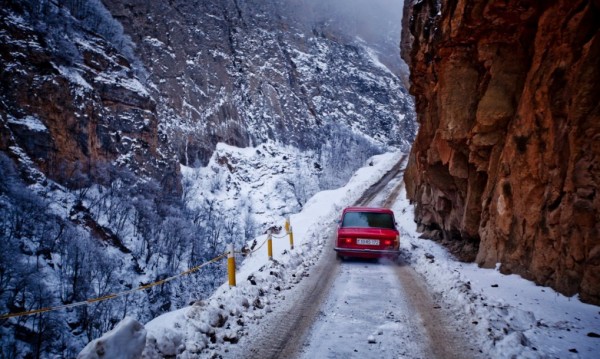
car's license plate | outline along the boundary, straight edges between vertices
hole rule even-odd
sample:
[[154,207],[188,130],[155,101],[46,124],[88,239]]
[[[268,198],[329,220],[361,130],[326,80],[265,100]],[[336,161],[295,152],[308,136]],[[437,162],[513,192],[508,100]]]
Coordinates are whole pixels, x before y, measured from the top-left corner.
[[358,238],[357,240],[357,244],[362,245],[375,245],[375,246],[380,244],[380,242],[379,240],[371,239],[366,239]]

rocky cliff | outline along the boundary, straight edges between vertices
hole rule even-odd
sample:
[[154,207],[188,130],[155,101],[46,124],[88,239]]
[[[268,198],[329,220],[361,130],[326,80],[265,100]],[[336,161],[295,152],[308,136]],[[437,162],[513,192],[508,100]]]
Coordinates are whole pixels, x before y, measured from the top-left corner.
[[[141,175],[161,179],[178,176],[178,168],[165,143],[159,140],[156,102],[135,74],[132,62],[102,36],[92,32],[69,14],[66,8],[52,3],[9,2],[1,11],[3,19],[0,23],[0,53],[2,64],[0,75],[0,151],[5,151],[22,163],[32,160],[34,165],[51,178],[59,182],[77,186],[72,181],[74,172],[95,172],[99,164],[115,164],[132,169]],[[176,190],[176,180],[169,186]]]
[[97,163],[116,163],[178,189],[180,163],[191,166],[205,165],[219,142],[243,147],[271,140],[305,150],[319,151],[335,136],[359,143],[366,153],[380,152],[389,145],[407,148],[415,133],[411,100],[400,79],[398,66],[392,66],[395,48],[389,37],[379,36],[377,42],[365,43],[359,33],[351,35],[329,24],[327,15],[309,18],[321,8],[317,1],[305,1],[282,4],[277,1],[175,1],[152,3],[137,0],[119,1],[80,0],[48,1],[13,0],[2,9],[0,48],[3,66],[0,76],[0,150],[16,153],[16,147],[52,178],[64,182],[59,175],[73,173],[75,164],[87,170]]
[[136,52],[149,72],[162,124],[183,164],[194,166],[206,163],[218,141],[241,147],[264,142],[268,139],[303,149],[318,149],[337,131],[354,132],[369,139],[375,146],[388,145],[407,146],[413,132],[412,104],[398,77],[397,66],[379,66],[397,50],[397,44],[382,36],[366,45],[358,31],[349,36],[347,30],[327,24],[332,20],[325,15],[310,15],[327,7],[316,1],[189,1],[179,0],[155,3],[139,0],[117,1],[109,0],[104,2],[115,18],[120,21],[137,46]]
[[416,220],[426,235],[444,241],[466,260],[474,260],[484,267],[494,267],[499,262],[503,273],[516,273],[568,295],[579,293],[583,300],[600,305],[600,166],[600,35],[600,1],[504,1],[426,0],[406,2],[403,28],[402,53],[411,70],[411,92],[415,97],[420,128],[412,150],[406,176],[407,195],[416,203]]

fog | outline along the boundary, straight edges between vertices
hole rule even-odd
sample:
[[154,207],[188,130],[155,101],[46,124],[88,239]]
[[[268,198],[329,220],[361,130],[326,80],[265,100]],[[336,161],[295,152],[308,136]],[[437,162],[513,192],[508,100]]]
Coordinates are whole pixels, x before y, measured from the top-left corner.
[[343,42],[348,43],[363,42],[378,52],[379,59],[393,71],[400,74],[407,74],[407,67],[400,58],[400,47],[401,25],[404,0],[281,0],[281,7],[286,9],[288,14],[312,31],[320,35],[338,39]]
[[403,2],[403,0],[284,0],[290,7],[297,18],[308,24],[314,25],[325,30],[352,37],[359,37],[368,42],[382,43],[392,41],[399,45]]

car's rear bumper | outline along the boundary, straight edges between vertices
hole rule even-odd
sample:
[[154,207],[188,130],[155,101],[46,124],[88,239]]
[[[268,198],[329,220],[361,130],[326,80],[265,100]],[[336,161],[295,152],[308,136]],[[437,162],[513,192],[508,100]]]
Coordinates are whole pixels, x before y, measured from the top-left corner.
[[338,254],[338,255],[351,257],[370,258],[377,258],[386,257],[390,258],[394,257],[398,257],[400,253],[400,250],[386,250],[364,249],[357,249],[351,248],[335,247],[334,249]]

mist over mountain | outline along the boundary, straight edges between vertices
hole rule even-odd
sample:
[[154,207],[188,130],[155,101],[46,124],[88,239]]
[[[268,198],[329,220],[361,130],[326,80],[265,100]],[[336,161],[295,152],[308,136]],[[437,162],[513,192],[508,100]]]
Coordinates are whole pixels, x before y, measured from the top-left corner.
[[408,69],[400,58],[399,46],[401,35],[401,22],[403,7],[403,0],[351,0],[347,1],[341,0],[326,1],[308,0],[303,1],[295,0],[283,0],[284,6],[289,9],[288,14],[307,26],[350,39],[358,37],[364,40],[369,46],[378,50],[386,66],[403,76],[408,76]]

